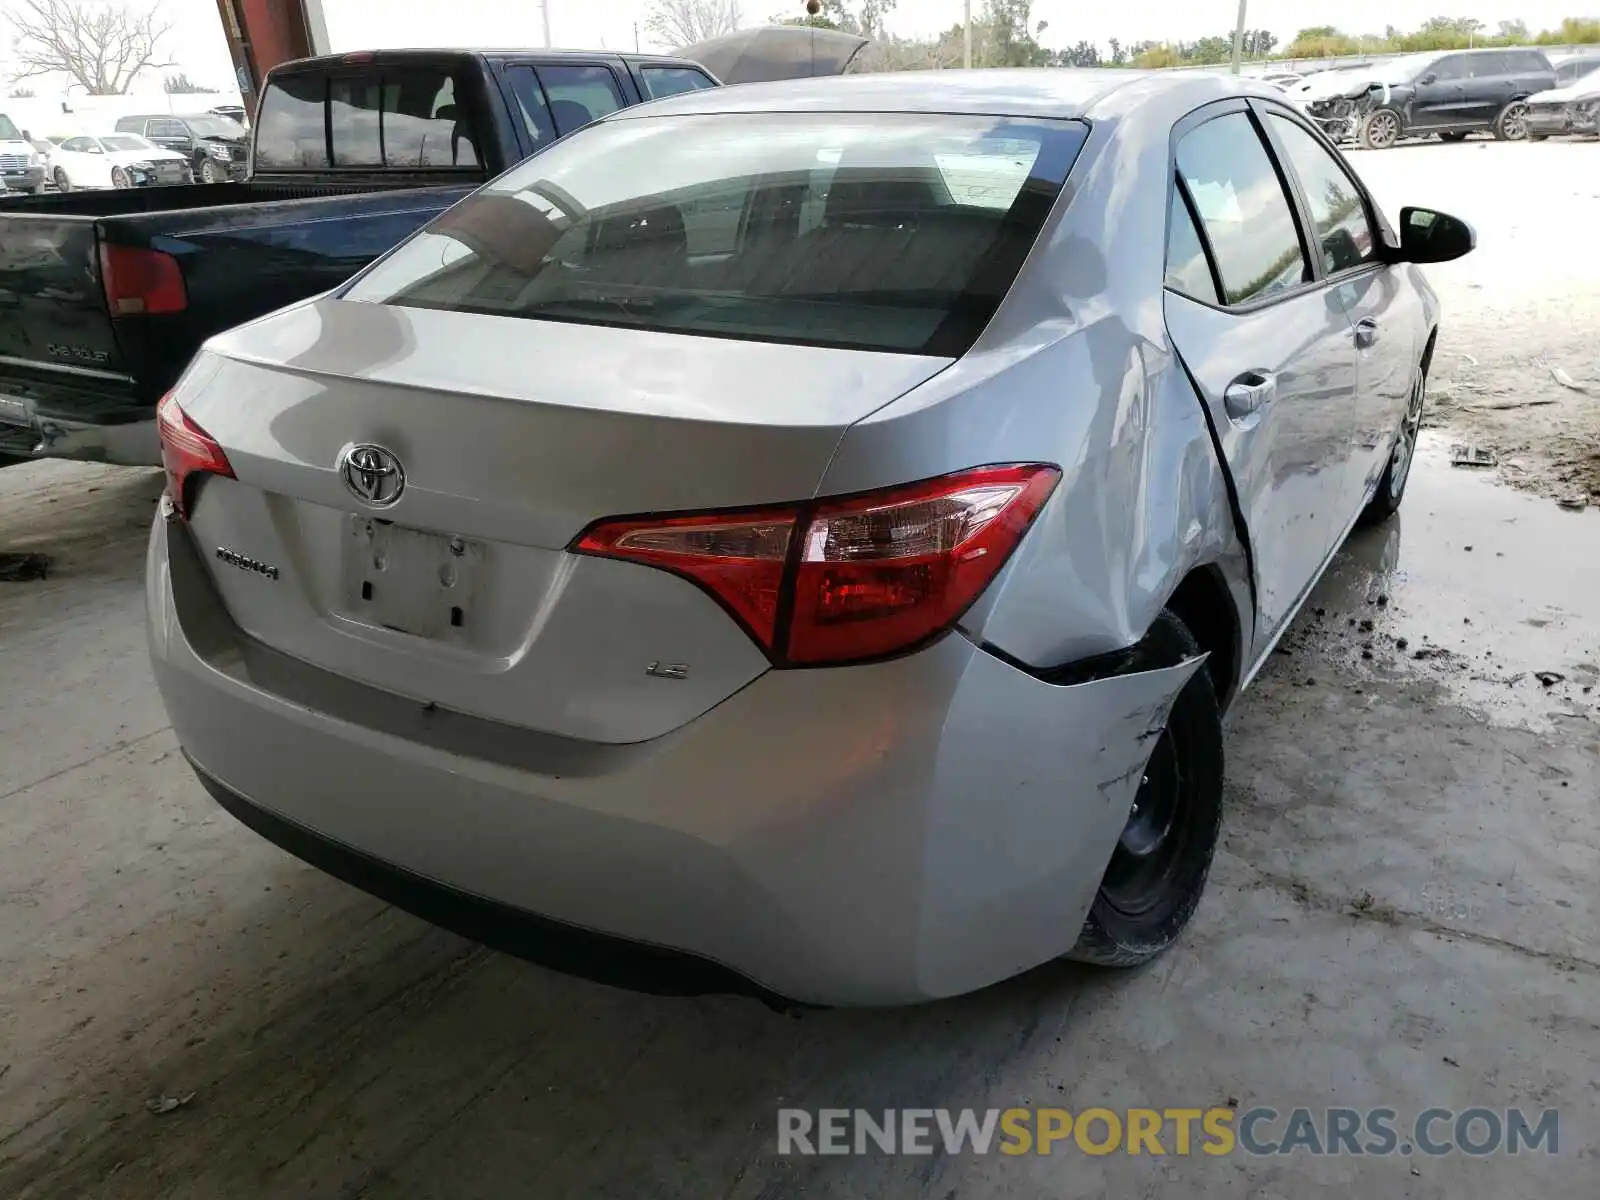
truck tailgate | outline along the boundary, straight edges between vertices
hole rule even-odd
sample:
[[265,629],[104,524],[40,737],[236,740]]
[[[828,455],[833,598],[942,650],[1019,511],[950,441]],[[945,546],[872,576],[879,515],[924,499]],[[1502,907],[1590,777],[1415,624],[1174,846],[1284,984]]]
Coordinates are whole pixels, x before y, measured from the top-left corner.
[[8,375],[33,368],[54,374],[81,376],[84,370],[117,373],[124,369],[100,281],[95,220],[85,216],[12,215],[0,212],[0,368]]

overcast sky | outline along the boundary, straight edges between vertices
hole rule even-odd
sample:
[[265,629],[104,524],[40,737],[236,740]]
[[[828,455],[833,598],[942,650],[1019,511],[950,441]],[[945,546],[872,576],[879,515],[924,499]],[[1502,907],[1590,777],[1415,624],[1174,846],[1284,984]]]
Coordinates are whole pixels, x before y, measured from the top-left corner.
[[[538,0],[323,0],[333,50],[426,45],[535,46],[543,40]],[[1492,29],[1498,20],[1520,16],[1534,29],[1557,25],[1563,16],[1583,12],[1587,0],[1323,0],[1250,0],[1249,25],[1270,29],[1286,43],[1300,27],[1331,23],[1349,32],[1381,32],[1387,23],[1410,29],[1440,11],[1479,17]],[[1113,35],[1125,41],[1189,39],[1231,31],[1235,10],[1233,0],[1143,0],[1122,4],[1073,0],[1035,0],[1034,19],[1048,21],[1044,44],[1058,46],[1086,39],[1103,44]],[[644,47],[650,48],[642,24],[651,7],[645,0],[550,0],[554,44],[582,48],[633,49],[636,24]],[[161,11],[176,24],[169,51],[187,73],[201,82],[223,82],[230,72],[215,0],[161,0]],[[961,19],[962,0],[903,0],[888,20],[890,31],[905,35],[924,34],[947,28]],[[746,23],[760,23],[772,16],[802,13],[803,0],[744,0]],[[0,74],[10,76],[8,36],[0,48]],[[15,0],[0,0],[1,12]]]

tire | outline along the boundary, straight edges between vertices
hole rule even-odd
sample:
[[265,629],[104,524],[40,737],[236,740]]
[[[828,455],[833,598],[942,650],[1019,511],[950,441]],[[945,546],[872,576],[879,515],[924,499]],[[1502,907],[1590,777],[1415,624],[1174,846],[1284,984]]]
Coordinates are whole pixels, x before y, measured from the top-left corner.
[[1527,107],[1523,101],[1513,101],[1504,107],[1494,120],[1493,135],[1496,140],[1507,141],[1527,140],[1528,134],[1526,121]]
[[225,176],[218,164],[209,157],[202,163],[199,174],[201,182],[208,184],[217,184],[223,182]]
[[1419,367],[1406,413],[1402,417],[1390,458],[1373,496],[1359,518],[1360,524],[1371,525],[1382,523],[1398,511],[1402,503],[1412,467],[1426,399],[1426,373]]
[[57,166],[53,173],[53,179],[58,192],[66,193],[72,191],[72,185],[70,179],[63,168]]
[[1399,113],[1392,108],[1380,107],[1370,112],[1361,120],[1358,132],[1359,143],[1366,149],[1386,149],[1392,147],[1399,139],[1403,130],[1403,123]]
[[1442,142],[1455,143],[1465,141],[1468,135],[1465,132],[1455,131],[1439,133],[1439,137]]
[[[1191,919],[1203,892],[1219,834],[1222,810],[1223,750],[1218,696],[1209,672],[1204,668],[1193,675],[1175,701],[1165,729],[1156,741],[1128,822],[1102,878],[1077,943],[1067,957],[1081,962],[1110,967],[1132,967],[1148,962],[1173,944]],[[1165,657],[1188,658],[1202,652],[1188,627],[1170,611],[1164,611],[1150,631],[1150,641]],[[1164,836],[1154,827],[1165,824]]]

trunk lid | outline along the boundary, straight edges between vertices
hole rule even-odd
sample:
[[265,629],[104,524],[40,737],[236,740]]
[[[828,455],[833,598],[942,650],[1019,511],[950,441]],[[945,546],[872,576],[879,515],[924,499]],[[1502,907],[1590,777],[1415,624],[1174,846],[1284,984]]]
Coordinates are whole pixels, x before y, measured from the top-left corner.
[[[762,652],[711,597],[686,580],[648,567],[569,554],[565,548],[586,525],[609,516],[789,502],[811,497],[846,427],[949,365],[932,357],[783,345],[322,299],[217,338],[179,387],[179,402],[227,453],[237,479],[206,478],[194,499],[191,524],[224,604],[244,631],[286,653],[389,691],[509,724],[598,741],[632,742],[662,735],[706,711],[767,669]],[[358,499],[339,466],[342,451],[361,444],[381,448],[403,472],[404,485],[386,508]],[[378,475],[378,500],[389,500],[390,476]]]

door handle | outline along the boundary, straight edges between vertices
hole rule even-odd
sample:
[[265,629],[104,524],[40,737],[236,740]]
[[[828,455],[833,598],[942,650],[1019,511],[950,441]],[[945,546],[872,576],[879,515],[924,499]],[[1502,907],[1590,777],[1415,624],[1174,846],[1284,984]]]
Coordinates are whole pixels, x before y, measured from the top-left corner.
[[1243,373],[1226,387],[1224,394],[1224,406],[1229,417],[1238,420],[1248,417],[1262,410],[1276,397],[1276,377],[1272,372],[1254,370]]
[[1370,348],[1377,342],[1379,334],[1379,328],[1377,320],[1371,317],[1365,317],[1358,321],[1354,327],[1356,347],[1362,349]]

